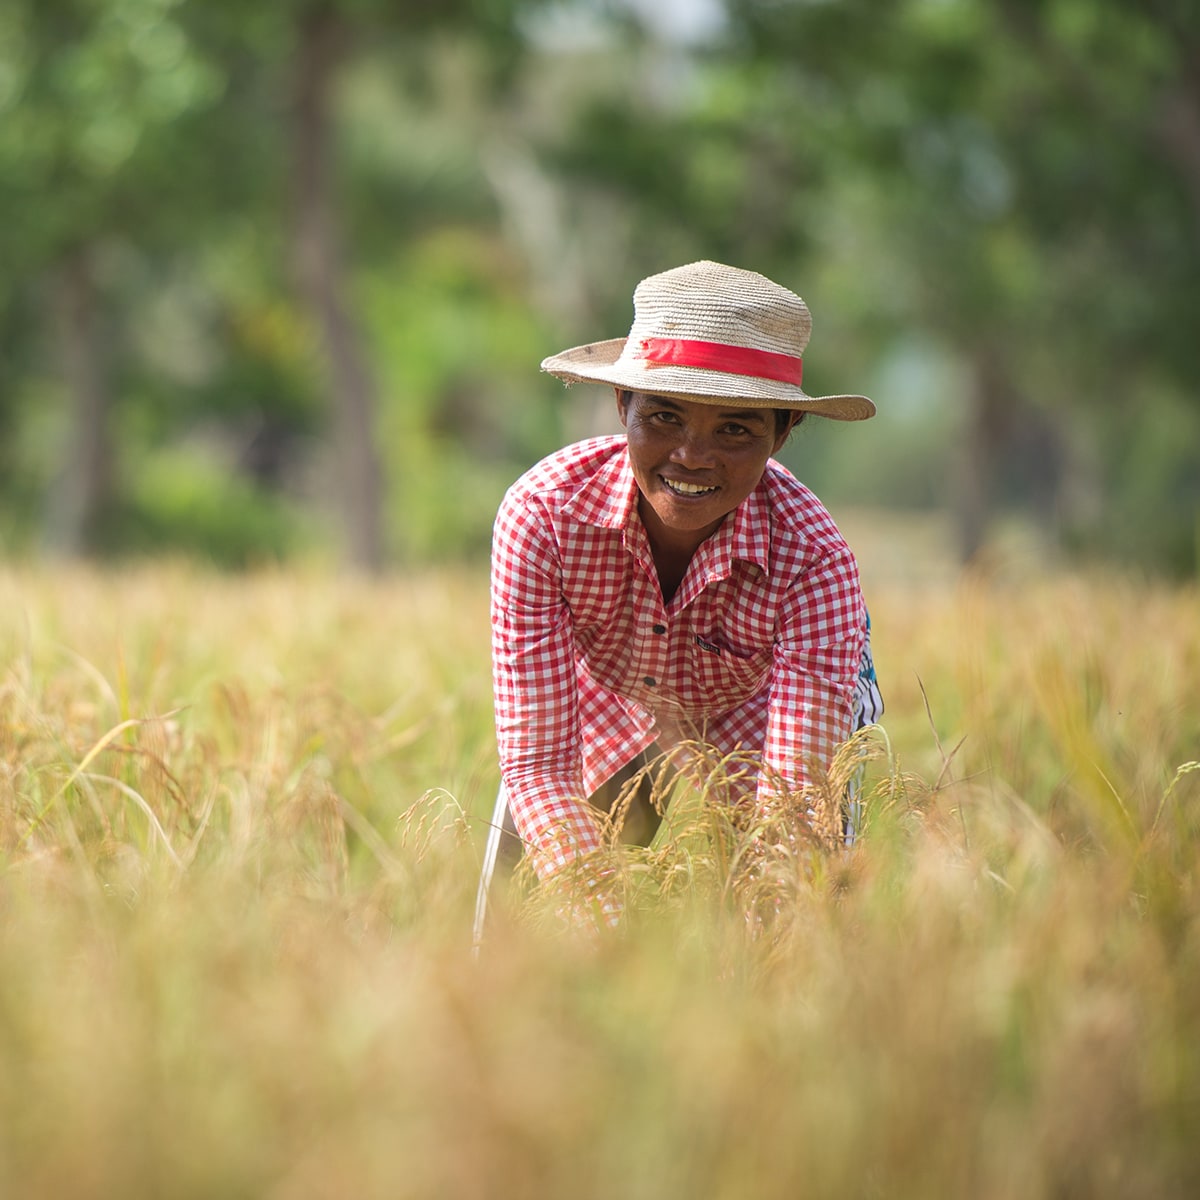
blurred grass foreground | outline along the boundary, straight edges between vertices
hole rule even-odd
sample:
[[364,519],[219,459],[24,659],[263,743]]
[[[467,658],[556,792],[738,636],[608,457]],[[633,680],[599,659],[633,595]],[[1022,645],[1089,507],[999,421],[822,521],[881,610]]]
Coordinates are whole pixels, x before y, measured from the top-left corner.
[[235,578],[161,564],[112,574],[60,567],[0,571],[0,1196],[236,1197],[1163,1197],[1200,1195],[1200,705],[1200,598],[1195,590],[1079,576],[1019,586],[976,579],[933,591],[913,582],[873,590],[877,653],[889,701],[887,731],[869,740],[867,831],[852,851],[801,855],[779,918],[750,937],[715,858],[690,838],[626,864],[640,896],[622,930],[594,939],[563,936],[529,900],[501,905],[480,959],[469,948],[473,893],[494,776],[484,583],[464,574],[353,581],[283,571]]

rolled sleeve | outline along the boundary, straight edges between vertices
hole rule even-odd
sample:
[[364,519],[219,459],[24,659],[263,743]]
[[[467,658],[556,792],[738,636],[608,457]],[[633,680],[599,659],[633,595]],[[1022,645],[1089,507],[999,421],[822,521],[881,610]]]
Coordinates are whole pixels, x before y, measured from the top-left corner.
[[581,855],[601,848],[596,815],[584,798],[574,635],[570,609],[563,595],[561,567],[550,520],[536,498],[518,498],[509,493],[498,515],[493,538],[491,619],[494,696],[500,768],[516,828],[533,853],[534,868],[543,879]]
[[802,790],[812,785],[811,761],[827,769],[837,747],[853,732],[855,695],[865,637],[865,616],[855,559],[844,545],[799,577],[781,617],[774,653],[768,705],[767,733],[763,749],[764,767],[759,783],[759,795],[776,793],[780,779],[792,790]]

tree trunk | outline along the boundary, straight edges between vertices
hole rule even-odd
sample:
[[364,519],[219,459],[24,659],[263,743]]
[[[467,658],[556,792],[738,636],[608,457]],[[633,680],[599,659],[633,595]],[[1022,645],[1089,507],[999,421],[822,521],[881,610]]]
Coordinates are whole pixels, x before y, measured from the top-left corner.
[[998,465],[1014,413],[1016,397],[1001,356],[984,346],[976,352],[972,366],[973,385],[969,415],[955,481],[955,513],[960,561],[965,565],[977,562],[984,547],[993,512]]
[[1195,55],[1189,61],[1184,83],[1165,98],[1155,127],[1157,139],[1172,163],[1176,166],[1191,198],[1197,236],[1200,237],[1200,68],[1193,66]]
[[332,86],[344,44],[344,29],[337,13],[328,5],[318,3],[300,14],[292,107],[295,269],[301,294],[322,339],[328,369],[341,499],[350,562],[373,572],[383,565],[381,473],[374,440],[375,385],[363,348],[361,334],[347,305],[345,272],[334,197],[333,139],[330,110]]
[[95,548],[100,521],[111,500],[113,481],[112,441],[108,425],[111,398],[91,260],[86,246],[74,250],[65,262],[53,293],[54,322],[62,369],[67,387],[70,420],[64,451],[61,477],[49,497],[44,534],[46,547],[51,553],[71,557],[82,555]]

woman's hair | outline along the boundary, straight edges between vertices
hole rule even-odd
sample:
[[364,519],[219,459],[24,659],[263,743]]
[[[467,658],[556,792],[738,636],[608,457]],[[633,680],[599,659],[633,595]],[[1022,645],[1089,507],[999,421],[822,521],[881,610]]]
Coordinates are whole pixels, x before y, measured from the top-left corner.
[[798,412],[794,410],[774,409],[777,436],[781,436],[800,425],[808,414],[804,412]]

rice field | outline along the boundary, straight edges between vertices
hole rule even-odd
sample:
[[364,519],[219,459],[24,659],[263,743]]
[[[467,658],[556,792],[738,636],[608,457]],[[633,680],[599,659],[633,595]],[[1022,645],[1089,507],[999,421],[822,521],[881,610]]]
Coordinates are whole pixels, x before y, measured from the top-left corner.
[[749,921],[726,830],[700,793],[678,803],[675,836],[614,862],[630,901],[622,927],[593,937],[562,931],[554,899],[516,889],[499,906],[481,955],[471,954],[471,921],[479,860],[495,788],[484,571],[361,580],[296,569],[232,577],[170,562],[107,572],[59,566],[0,567],[0,1197],[30,1197],[789,1197],[1183,1197],[1200,1191],[1200,592],[1112,575],[875,581],[870,598],[888,717],[854,752],[865,760],[866,832],[850,852],[783,840],[771,872],[771,918]]

